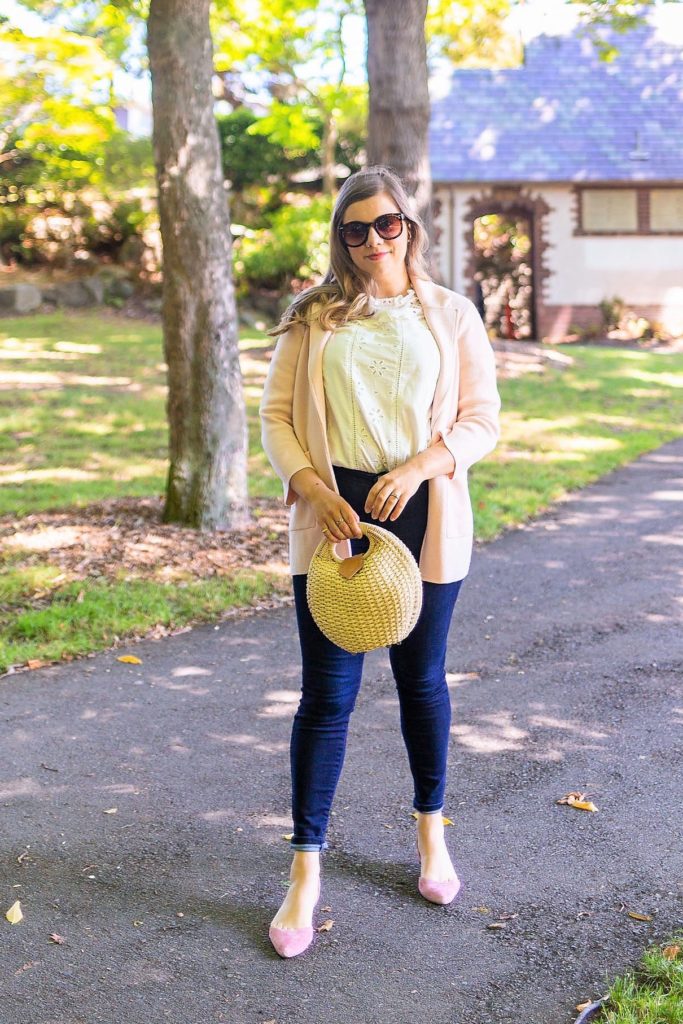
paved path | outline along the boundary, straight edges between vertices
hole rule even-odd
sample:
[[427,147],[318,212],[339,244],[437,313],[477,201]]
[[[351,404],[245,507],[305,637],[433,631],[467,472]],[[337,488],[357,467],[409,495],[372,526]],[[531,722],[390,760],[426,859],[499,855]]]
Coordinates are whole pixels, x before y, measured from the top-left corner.
[[[300,959],[281,961],[269,945],[266,928],[284,892],[290,853],[281,835],[289,830],[288,738],[298,690],[298,652],[292,608],[242,617],[134,647],[142,666],[120,664],[116,652],[0,680],[0,792],[3,806],[0,857],[2,911],[20,897],[26,920],[12,927],[0,917],[0,1017],[15,1024],[262,1024],[570,1024],[576,1002],[603,993],[605,977],[635,961],[648,941],[662,938],[681,923],[681,732],[683,724],[683,442],[675,442],[613,474],[535,522],[478,551],[458,604],[447,658],[455,713],[446,808],[456,823],[446,834],[464,880],[464,894],[448,909],[429,905],[417,895],[410,779],[399,731],[397,702],[385,652],[369,655],[324,861],[324,895],[317,919],[336,922]],[[554,803],[569,790],[588,790],[600,813],[582,812]],[[628,910],[653,915],[651,924],[630,919]],[[62,946],[48,941],[51,932],[65,936]],[[486,926],[511,914],[498,931]]]

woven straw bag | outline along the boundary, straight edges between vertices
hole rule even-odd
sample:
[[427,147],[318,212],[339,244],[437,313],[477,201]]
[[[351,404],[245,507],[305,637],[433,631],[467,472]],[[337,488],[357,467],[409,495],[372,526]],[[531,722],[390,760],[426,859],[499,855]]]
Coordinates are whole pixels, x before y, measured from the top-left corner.
[[343,559],[336,554],[335,543],[323,539],[313,554],[307,576],[307,600],[313,619],[326,637],[338,646],[351,653],[358,653],[401,642],[415,626],[422,606],[422,579],[417,563],[405,544],[387,530],[373,524],[361,523],[360,528],[370,544],[366,552]]

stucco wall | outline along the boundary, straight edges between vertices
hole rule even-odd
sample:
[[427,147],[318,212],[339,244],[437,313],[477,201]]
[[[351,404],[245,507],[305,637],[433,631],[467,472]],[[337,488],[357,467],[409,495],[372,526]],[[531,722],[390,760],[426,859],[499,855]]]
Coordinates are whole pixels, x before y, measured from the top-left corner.
[[[534,276],[536,311],[540,336],[556,337],[567,332],[572,324],[587,325],[601,323],[600,300],[619,297],[639,314],[659,321],[672,333],[683,333],[683,236],[595,236],[575,235],[576,201],[570,186],[533,186],[521,188],[520,195],[532,200],[541,198],[550,210],[544,216],[534,256]],[[443,283],[464,294],[471,295],[468,268],[471,264],[471,228],[469,208],[472,202],[490,193],[493,205],[495,197],[490,186],[483,188],[437,186],[434,191],[436,203],[435,225],[438,237],[434,256]]]

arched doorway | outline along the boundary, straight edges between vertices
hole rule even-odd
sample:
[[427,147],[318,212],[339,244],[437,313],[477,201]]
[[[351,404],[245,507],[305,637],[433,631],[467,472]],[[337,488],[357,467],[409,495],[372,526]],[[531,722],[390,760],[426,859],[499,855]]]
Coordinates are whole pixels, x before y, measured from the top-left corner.
[[533,268],[533,215],[524,210],[511,210],[504,212],[488,212],[474,218],[473,232],[475,299],[491,336],[511,340],[529,340],[536,337]]
[[542,196],[529,194],[524,187],[493,186],[472,197],[465,207],[465,239],[468,253],[464,269],[468,294],[479,307],[491,337],[531,340],[539,339],[539,313],[543,307],[542,287],[549,273],[544,264],[544,253],[548,246],[542,235],[550,209]]

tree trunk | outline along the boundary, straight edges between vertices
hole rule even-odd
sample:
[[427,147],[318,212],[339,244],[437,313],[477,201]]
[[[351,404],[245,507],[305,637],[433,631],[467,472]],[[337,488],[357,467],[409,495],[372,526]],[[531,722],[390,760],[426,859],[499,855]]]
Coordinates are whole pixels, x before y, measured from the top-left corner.
[[327,195],[335,195],[337,182],[335,154],[338,137],[337,123],[333,111],[325,112],[322,145],[322,168],[323,192]]
[[419,211],[432,238],[431,184],[428,145],[428,134],[430,110],[425,32],[425,22],[428,0],[364,0],[367,17],[369,104],[367,159],[369,164],[386,164],[398,173],[415,199]]
[[210,0],[151,0],[147,39],[151,70],[154,119],[153,140],[159,199],[160,226],[163,245],[163,310],[164,349],[168,370],[169,470],[163,519],[168,522],[178,522],[203,529],[239,528],[248,522],[246,463],[246,421],[237,343],[237,316],[232,278],[230,224],[212,96],[212,43],[209,25]]

